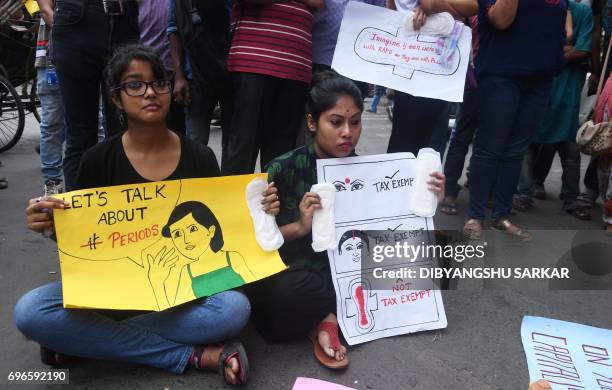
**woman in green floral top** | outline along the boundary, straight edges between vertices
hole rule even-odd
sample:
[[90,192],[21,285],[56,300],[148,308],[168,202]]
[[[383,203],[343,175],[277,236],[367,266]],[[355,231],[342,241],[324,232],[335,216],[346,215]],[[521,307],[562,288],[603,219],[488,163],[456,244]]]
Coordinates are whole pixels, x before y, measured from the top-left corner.
[[[309,94],[307,105],[307,125],[314,138],[312,143],[287,153],[271,161],[267,166],[268,180],[276,186],[281,204],[276,220],[286,242],[279,250],[289,270],[252,284],[244,286],[252,303],[252,320],[258,330],[268,341],[281,342],[307,335],[313,342],[317,359],[328,368],[337,369],[345,368],[349,364],[346,348],[339,343],[335,291],[332,283],[330,267],[326,252],[315,253],[311,247],[312,237],[311,233],[313,212],[321,208],[320,196],[309,191],[312,185],[317,183],[316,159],[353,156],[362,128],[361,115],[364,108],[360,92],[351,80],[332,71],[326,71],[315,76],[314,85]],[[436,172],[430,182],[430,188],[441,196],[444,188],[444,175]]]

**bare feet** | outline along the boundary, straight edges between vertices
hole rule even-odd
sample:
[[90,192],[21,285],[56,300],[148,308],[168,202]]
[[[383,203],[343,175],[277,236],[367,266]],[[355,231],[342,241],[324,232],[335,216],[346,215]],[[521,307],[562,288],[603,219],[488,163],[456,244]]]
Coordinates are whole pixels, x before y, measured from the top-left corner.
[[[337,360],[338,361],[342,361],[346,356],[347,351],[345,347],[337,341],[338,346],[336,348],[338,349],[333,349],[334,339],[333,341],[334,336],[329,334],[327,330],[319,330],[317,337],[318,341],[321,347],[328,356]],[[336,315],[331,312],[322,322],[326,322],[333,323],[337,325],[338,323]],[[337,333],[336,335],[336,341],[337,339]]]

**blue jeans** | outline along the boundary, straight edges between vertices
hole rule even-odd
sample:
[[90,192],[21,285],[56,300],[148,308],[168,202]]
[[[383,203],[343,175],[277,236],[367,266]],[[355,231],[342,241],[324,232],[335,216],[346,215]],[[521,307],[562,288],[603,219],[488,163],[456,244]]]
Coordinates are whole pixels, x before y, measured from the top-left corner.
[[63,143],[65,139],[65,131],[64,110],[59,87],[57,81],[49,83],[46,76],[48,72],[54,72],[54,69],[44,68],[37,68],[37,93],[41,103],[40,144],[41,171],[45,182],[49,180],[63,181],[63,172],[62,168],[63,154]]
[[219,342],[239,334],[246,324],[250,315],[250,303],[243,293],[235,291],[226,291],[159,312],[151,312],[130,316],[134,312],[110,311],[83,309],[63,309],[61,282],[55,282],[35,289],[24,295],[18,302],[14,311],[14,319],[17,327],[25,336],[50,349],[68,355],[89,358],[121,361],[143,364],[164,369],[174,373],[182,373],[192,352],[192,346]]
[[458,183],[462,173],[467,153],[475,131],[478,125],[478,105],[476,89],[466,86],[463,103],[460,106],[455,125],[451,133],[448,149],[444,166],[444,172],[446,179],[445,196],[457,197],[460,190]]
[[371,103],[370,110],[374,112],[377,112],[377,107],[381,98],[381,97],[385,95],[385,87],[377,86],[375,86],[375,92]]
[[507,77],[485,76],[478,80],[478,99],[480,110],[479,128],[475,132],[473,153],[470,164],[470,194],[469,217],[481,220],[485,218],[485,208],[491,189],[494,188],[494,200],[492,214],[493,219],[504,219],[510,216],[513,195],[517,187],[523,158],[531,142],[536,129],[546,110],[551,88],[551,77],[525,78],[520,79]]

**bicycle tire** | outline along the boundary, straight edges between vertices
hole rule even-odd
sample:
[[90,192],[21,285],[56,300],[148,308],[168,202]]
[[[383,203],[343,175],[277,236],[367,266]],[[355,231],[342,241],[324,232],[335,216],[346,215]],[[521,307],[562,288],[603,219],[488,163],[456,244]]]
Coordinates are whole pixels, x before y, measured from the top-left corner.
[[23,105],[19,96],[16,90],[6,78],[0,76],[0,153],[8,150],[14,146],[18,142],[22,135],[25,124],[25,113]]

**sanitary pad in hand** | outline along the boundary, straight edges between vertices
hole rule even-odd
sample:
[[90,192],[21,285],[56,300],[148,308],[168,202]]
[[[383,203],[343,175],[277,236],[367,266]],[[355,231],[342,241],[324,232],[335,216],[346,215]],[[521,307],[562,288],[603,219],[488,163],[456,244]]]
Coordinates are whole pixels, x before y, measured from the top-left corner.
[[254,178],[246,187],[246,201],[253,223],[257,242],[263,250],[268,252],[276,250],[282,246],[284,242],[283,237],[278,227],[274,216],[266,213],[263,209],[261,202],[264,198],[263,194],[267,188],[268,184],[263,178]]
[[315,211],[313,216],[312,231],[313,242],[312,247],[315,252],[321,252],[330,249],[334,249],[336,245],[334,209],[335,197],[335,189],[333,185],[329,183],[321,183],[312,186],[311,191],[318,194],[321,200],[322,209]]

